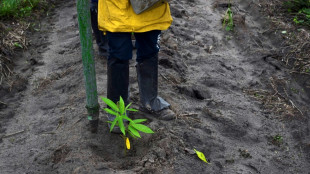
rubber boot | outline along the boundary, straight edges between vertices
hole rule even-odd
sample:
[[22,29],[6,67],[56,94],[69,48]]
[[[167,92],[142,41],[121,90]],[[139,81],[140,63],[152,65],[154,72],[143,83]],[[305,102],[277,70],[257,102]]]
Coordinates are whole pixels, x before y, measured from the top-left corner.
[[156,55],[148,59],[144,59],[143,61],[138,63],[136,66],[137,74],[139,89],[141,106],[140,109],[142,111],[148,111],[154,114],[155,114],[158,119],[166,120],[170,120],[174,118],[175,115],[174,112],[169,109],[170,104],[167,102],[162,98],[158,96],[158,56],[156,53]]
[[104,35],[103,32],[98,29],[98,3],[96,2],[91,2],[90,7],[91,18],[91,22],[93,33],[95,37],[97,45],[98,45],[98,49],[99,55],[100,56],[107,58],[109,54],[108,53],[108,43],[107,36]]
[[[108,70],[107,75],[108,73],[107,94],[107,98],[111,100],[116,104],[119,100],[121,95],[126,105],[128,104],[129,92],[129,60],[122,60],[115,58],[109,58],[108,61]],[[120,128],[115,126],[113,130],[111,131],[114,133],[121,133]],[[115,118],[115,116],[114,115],[108,114],[108,120],[112,122]],[[108,124],[108,125],[110,129],[110,124]]]

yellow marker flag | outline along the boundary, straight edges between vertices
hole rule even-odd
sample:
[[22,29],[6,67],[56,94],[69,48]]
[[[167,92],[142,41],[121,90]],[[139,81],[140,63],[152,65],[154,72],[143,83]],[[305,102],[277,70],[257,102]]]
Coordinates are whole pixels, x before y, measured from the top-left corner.
[[199,158],[203,161],[208,164],[210,164],[206,159],[204,154],[203,153],[198,151],[195,149],[194,150]]
[[130,142],[128,137],[126,137],[126,147],[129,151],[130,149]]

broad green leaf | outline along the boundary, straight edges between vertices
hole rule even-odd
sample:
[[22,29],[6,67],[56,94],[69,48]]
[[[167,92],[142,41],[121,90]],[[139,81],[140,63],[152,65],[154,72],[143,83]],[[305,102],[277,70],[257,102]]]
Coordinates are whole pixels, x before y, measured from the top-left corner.
[[119,118],[120,117],[116,117],[113,121],[110,128],[110,132],[112,132],[113,129]]
[[107,113],[117,116],[119,114],[110,109],[106,108],[104,109]]
[[131,108],[126,109],[129,111],[138,112],[138,110]]
[[209,163],[206,159],[204,154],[203,153],[198,151],[195,149],[194,150],[199,158],[206,163],[209,164]]
[[140,124],[132,124],[133,127],[138,130],[145,133],[154,133],[150,128],[144,125]]
[[135,128],[130,125],[129,124],[128,128],[131,133],[135,136],[141,138],[140,134],[139,133]]
[[306,8],[302,9],[302,12],[308,15],[310,15],[310,8]]
[[128,130],[128,134],[132,137],[136,139],[137,138],[139,137],[137,137],[132,133],[129,131]]
[[88,116],[88,120],[92,120],[92,116]]
[[124,101],[120,95],[119,106],[119,107],[121,115],[123,115],[125,111],[125,106]]
[[125,131],[125,127],[123,121],[124,120],[119,117],[118,121],[120,129],[124,136],[125,134],[126,136]]
[[135,123],[141,123],[145,121],[147,121],[147,119],[136,119],[132,121]]
[[114,111],[119,112],[119,108],[117,106],[114,102],[107,98],[101,97],[102,100],[110,107],[114,110]]

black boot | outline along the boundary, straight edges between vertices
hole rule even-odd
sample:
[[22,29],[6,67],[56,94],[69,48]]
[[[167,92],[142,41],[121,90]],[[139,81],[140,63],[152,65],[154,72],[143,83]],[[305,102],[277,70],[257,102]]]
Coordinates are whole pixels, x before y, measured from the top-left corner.
[[[129,60],[122,60],[115,58],[112,58],[108,59],[108,69],[107,98],[111,100],[116,104],[119,100],[121,95],[126,105],[128,104],[129,92]],[[121,133],[120,129],[117,127],[113,127],[115,128],[111,131],[114,133]],[[113,121],[115,117],[114,115],[108,114],[108,119],[109,121]],[[109,126],[110,128],[110,124],[108,124]]]
[[98,46],[99,56],[102,56],[106,58],[108,57],[108,43],[107,36],[104,35],[102,30],[101,32],[98,27],[98,3],[94,2],[91,2],[90,5],[91,23],[94,36],[95,36],[96,42]]
[[139,88],[140,96],[140,101],[142,106],[139,110],[145,111],[149,111],[155,114],[156,114],[157,118],[165,120],[170,120],[174,118],[175,116],[174,112],[169,109],[170,104],[165,101],[165,100],[158,96],[158,55],[156,54],[155,56],[148,59],[144,59],[143,62],[141,62],[136,65]]

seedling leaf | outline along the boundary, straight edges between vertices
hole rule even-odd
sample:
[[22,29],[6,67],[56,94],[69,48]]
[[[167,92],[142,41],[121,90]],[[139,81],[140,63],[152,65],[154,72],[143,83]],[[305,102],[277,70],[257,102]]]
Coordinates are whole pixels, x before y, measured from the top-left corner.
[[141,138],[140,134],[139,133],[135,128],[130,125],[129,124],[128,128],[131,133],[135,136]]
[[145,133],[154,133],[150,128],[144,125],[140,124],[132,124],[133,127],[138,130]]
[[110,109],[106,108],[104,109],[107,113],[117,116],[119,114]]
[[119,109],[122,116],[123,115],[125,111],[125,106],[124,101],[120,95],[119,105]]
[[131,122],[133,122],[133,120],[128,117],[123,115],[123,116],[120,117],[123,119],[125,119]]
[[114,110],[114,111],[119,112],[119,108],[117,106],[114,102],[107,98],[101,97],[102,100],[110,107]]
[[141,123],[145,121],[147,121],[147,119],[136,119],[132,121],[135,123]]
[[128,109],[131,105],[133,103],[129,103],[126,107],[125,110],[129,110]]
[[116,117],[113,121],[110,128],[110,131],[111,133],[115,125],[118,120],[119,117]]
[[136,138],[137,138],[132,132],[128,131],[128,133],[131,137]]
[[120,129],[124,136],[125,134],[126,136],[125,132],[125,129],[123,121],[124,120],[119,117],[118,121]]
[[194,150],[199,158],[206,163],[209,164],[209,163],[206,159],[204,154],[203,153],[198,151],[195,149]]
[[131,108],[126,109],[129,111],[138,112],[138,110]]

